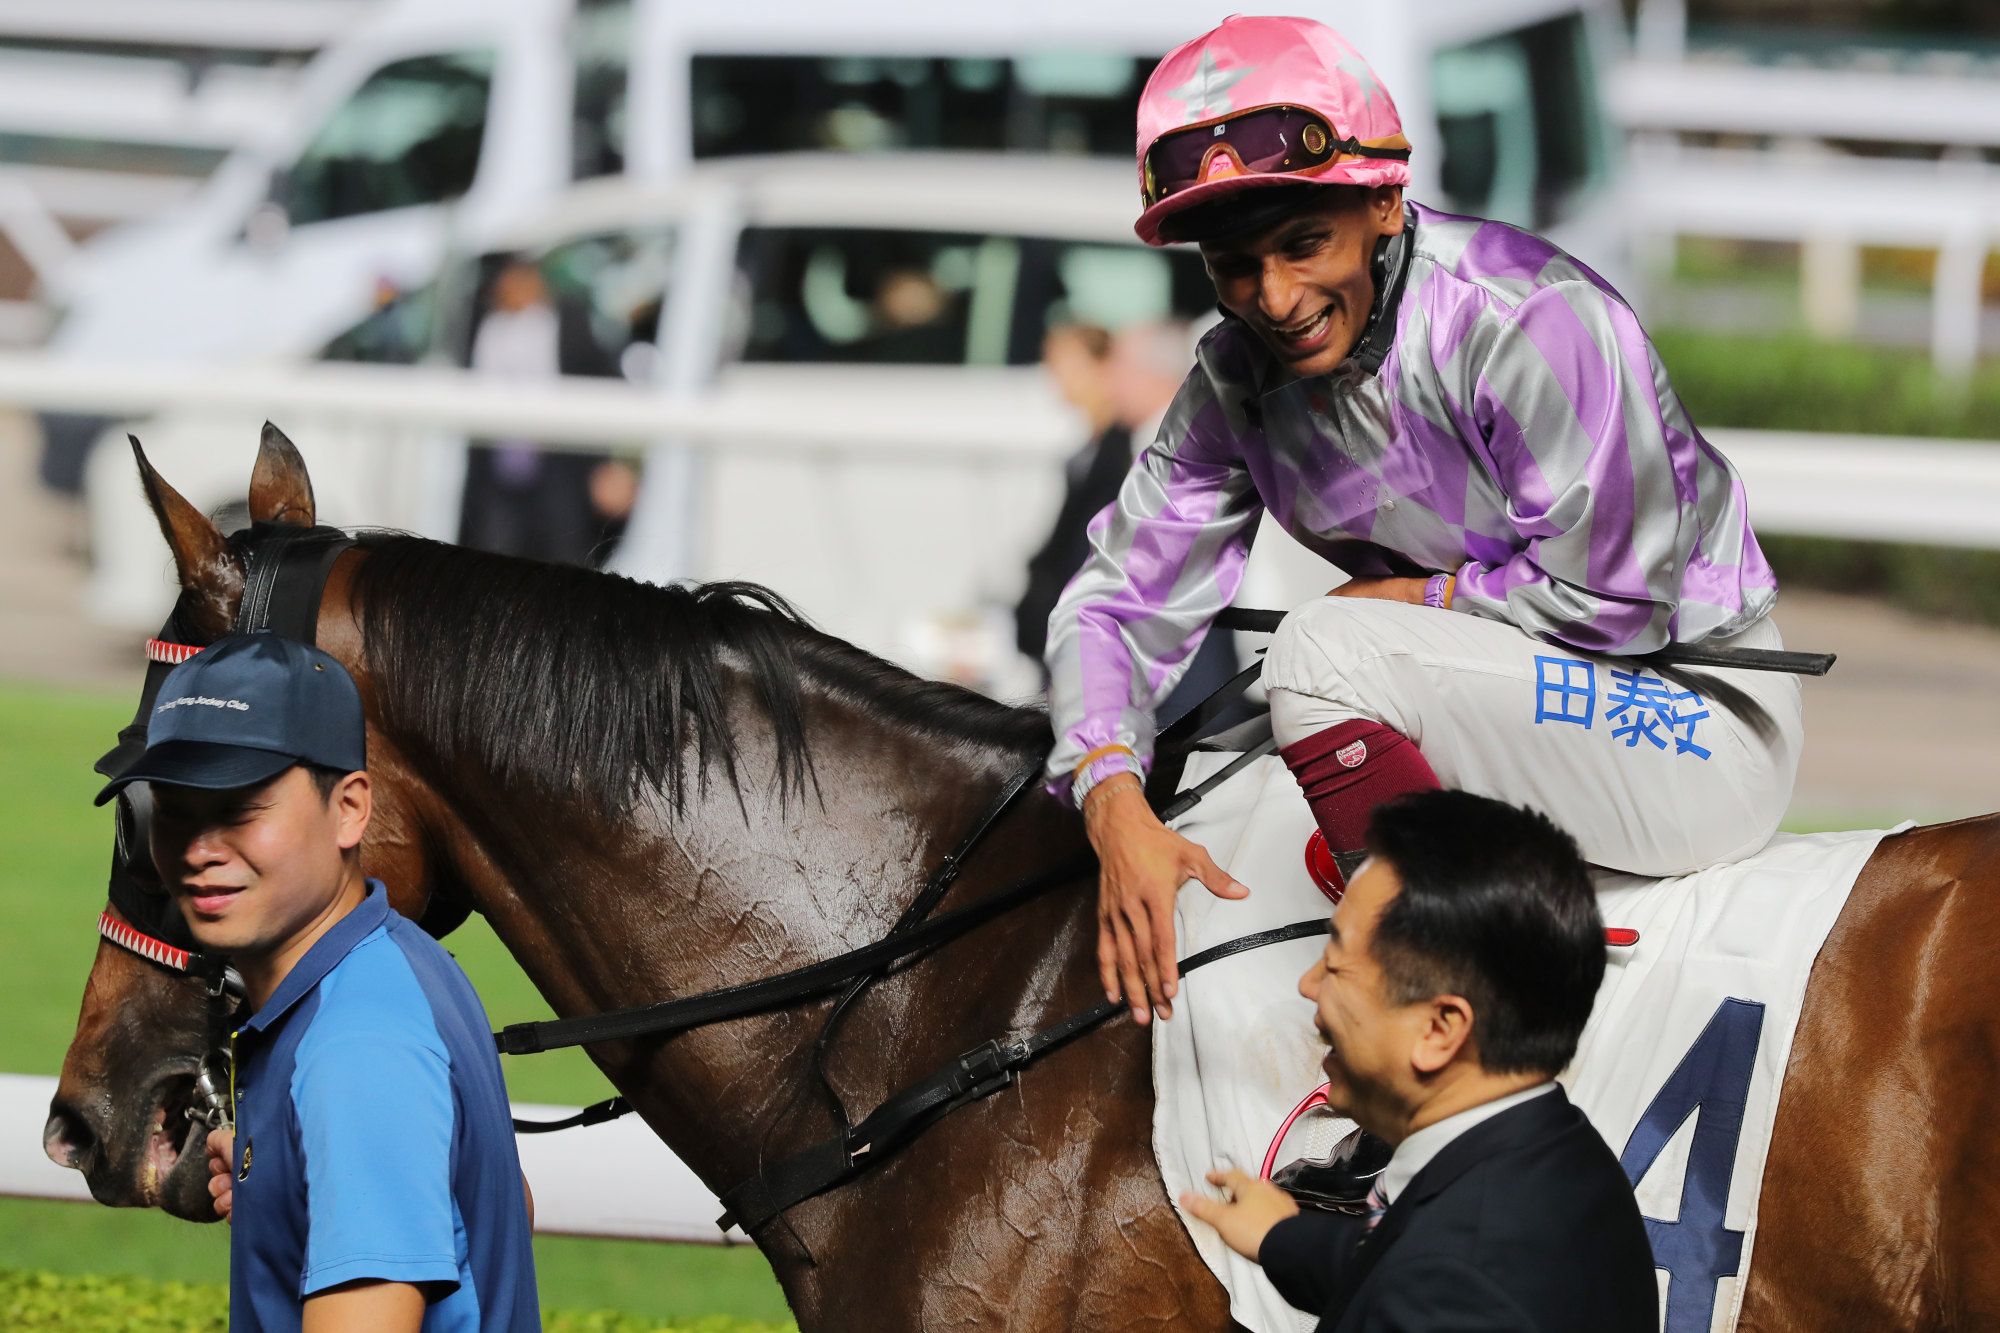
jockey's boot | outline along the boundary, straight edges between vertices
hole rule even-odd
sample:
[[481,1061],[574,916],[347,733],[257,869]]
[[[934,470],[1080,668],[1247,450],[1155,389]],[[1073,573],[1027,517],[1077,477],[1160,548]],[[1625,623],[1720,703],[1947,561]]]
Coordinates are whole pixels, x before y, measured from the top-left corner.
[[1387,1142],[1357,1128],[1339,1142],[1326,1159],[1302,1159],[1289,1163],[1272,1173],[1271,1180],[1292,1195],[1301,1206],[1360,1215],[1367,1211],[1369,1191],[1386,1166],[1394,1149]]
[[1365,835],[1374,808],[1400,795],[1439,788],[1435,774],[1416,746],[1400,733],[1371,719],[1350,719],[1285,745],[1280,753],[1298,781],[1325,841],[1308,850],[1308,864],[1316,884],[1337,903],[1350,877],[1365,858]]

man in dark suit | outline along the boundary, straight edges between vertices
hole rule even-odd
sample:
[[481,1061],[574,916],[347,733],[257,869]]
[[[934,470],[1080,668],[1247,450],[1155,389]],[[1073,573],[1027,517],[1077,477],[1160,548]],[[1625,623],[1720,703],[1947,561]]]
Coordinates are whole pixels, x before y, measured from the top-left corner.
[[1231,1201],[1184,1195],[1182,1205],[1264,1269],[1287,1302],[1320,1315],[1324,1333],[1509,1330],[1530,1333],[1655,1333],[1659,1316],[1654,1262],[1632,1191],[1612,1151],[1554,1081],[1574,1053],[1604,970],[1604,935],[1592,887],[1572,839],[1539,814],[1462,792],[1434,791],[1398,799],[1374,812],[1367,861],[1338,905],[1324,956],[1301,980],[1301,992],[1316,1003],[1332,1106],[1395,1147],[1369,1195],[1366,1216],[1301,1210],[1283,1189],[1232,1170],[1209,1174]]

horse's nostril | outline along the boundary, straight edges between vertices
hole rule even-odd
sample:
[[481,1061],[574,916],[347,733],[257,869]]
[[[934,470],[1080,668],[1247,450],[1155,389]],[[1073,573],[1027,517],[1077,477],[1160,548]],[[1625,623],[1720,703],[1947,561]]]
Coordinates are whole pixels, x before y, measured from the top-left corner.
[[86,1172],[94,1166],[99,1146],[99,1138],[81,1114],[68,1104],[58,1100],[51,1105],[51,1113],[44,1130],[43,1143],[46,1155],[58,1165]]

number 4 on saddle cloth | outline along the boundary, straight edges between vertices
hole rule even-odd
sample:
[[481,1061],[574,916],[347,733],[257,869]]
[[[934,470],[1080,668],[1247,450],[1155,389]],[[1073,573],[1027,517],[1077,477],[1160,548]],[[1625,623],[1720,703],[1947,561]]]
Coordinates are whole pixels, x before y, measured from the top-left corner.
[[[1780,835],[1754,857],[1663,881],[1611,874],[1599,876],[1600,907],[1611,929],[1606,976],[1576,1058],[1561,1080],[1627,1169],[1664,1279],[1661,1314],[1665,1333],[1733,1330],[1745,1277],[1754,1261],[1758,1194],[1782,1079],[1810,966],[1881,831],[1800,836]],[[1208,1188],[1204,1173],[1221,1163],[1279,1178],[1308,1203],[1338,1207],[1380,1170],[1386,1155],[1349,1140],[1354,1128],[1323,1105],[1320,1043],[1296,983],[1323,945],[1308,937],[1223,961],[1185,979],[1173,1022],[1154,1025],[1155,1148],[1169,1197]],[[1310,811],[1282,760],[1256,758],[1173,825],[1252,891],[1247,899],[1223,901],[1195,884],[1177,900],[1177,924],[1183,953],[1327,911],[1324,852]],[[1233,1254],[1207,1225],[1183,1216],[1193,1243],[1230,1295],[1233,1318],[1257,1333],[1295,1333],[1298,1317],[1252,1263]],[[1203,752],[1192,755],[1179,780],[1184,790],[1212,776],[1237,756]],[[1293,1166],[1317,1158],[1324,1173]]]

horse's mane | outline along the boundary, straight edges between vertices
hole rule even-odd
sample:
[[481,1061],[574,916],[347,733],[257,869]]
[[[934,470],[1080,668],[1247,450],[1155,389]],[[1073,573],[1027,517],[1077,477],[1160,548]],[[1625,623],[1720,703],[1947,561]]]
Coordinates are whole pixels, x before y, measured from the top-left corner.
[[746,581],[656,586],[601,572],[484,553],[401,534],[365,534],[354,589],[362,608],[366,672],[387,726],[425,739],[441,759],[472,758],[497,780],[623,812],[648,789],[664,792],[684,810],[689,778],[704,792],[710,766],[718,764],[739,796],[738,747],[726,667],[739,672],[774,735],[778,796],[802,796],[815,780],[803,709],[804,682],[860,706],[886,725],[951,744],[1001,749],[1027,761],[1051,741],[1045,712],[1001,704],[955,684],[922,679],[811,626],[777,593]]

